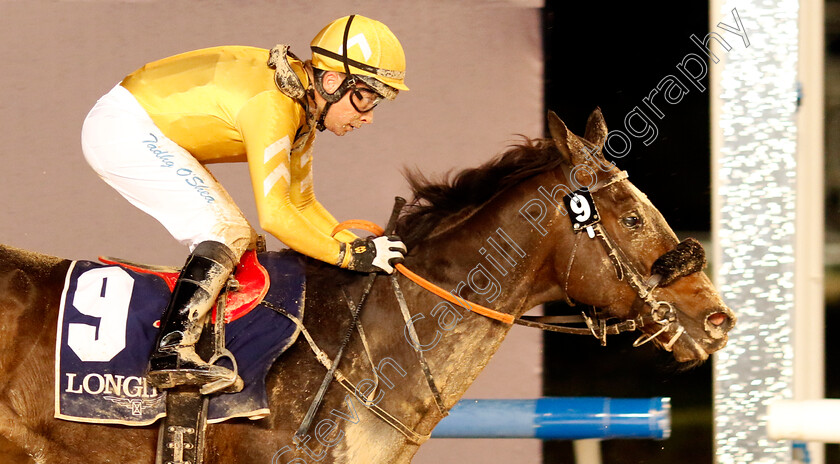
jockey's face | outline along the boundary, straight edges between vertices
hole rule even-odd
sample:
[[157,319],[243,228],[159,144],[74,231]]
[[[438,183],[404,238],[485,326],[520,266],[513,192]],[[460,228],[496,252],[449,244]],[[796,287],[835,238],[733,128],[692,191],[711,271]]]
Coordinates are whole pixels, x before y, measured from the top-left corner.
[[[324,120],[325,127],[336,135],[342,136],[351,131],[359,128],[364,124],[369,124],[373,122],[373,110],[362,113],[358,111],[351,102],[350,99],[353,95],[353,91],[349,91],[337,102],[331,106]],[[329,72],[324,75],[324,88],[329,92],[335,91],[342,83],[344,76],[338,73]],[[364,83],[357,83],[357,87],[361,89],[369,89]]]

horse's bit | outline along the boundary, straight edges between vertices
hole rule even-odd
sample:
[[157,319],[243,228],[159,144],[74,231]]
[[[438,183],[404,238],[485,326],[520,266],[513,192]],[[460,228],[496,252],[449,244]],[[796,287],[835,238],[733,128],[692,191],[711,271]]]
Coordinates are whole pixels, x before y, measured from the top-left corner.
[[[661,283],[669,284],[681,277],[701,270],[705,260],[702,247],[696,240],[689,238],[678,244],[676,248],[659,257],[653,265],[653,269],[663,268],[659,263],[670,261],[677,261],[682,258],[693,261],[696,265],[682,266],[683,270],[666,275],[655,273],[649,278],[645,279],[611,238],[599,221],[590,225],[592,238],[598,238],[614,266],[618,280],[627,282],[650,309],[649,313],[609,326],[596,314],[592,317],[583,312],[581,316],[587,324],[591,334],[600,340],[602,345],[606,345],[606,335],[615,333],[640,329],[648,322],[652,322],[660,326],[659,330],[649,335],[643,334],[632,344],[635,348],[656,339],[659,335],[670,332],[671,328],[675,328],[669,341],[663,345],[664,349],[671,351],[675,343],[685,331],[684,327],[678,322],[675,306],[671,302],[655,300],[652,293]],[[565,298],[568,304],[575,306],[569,297],[567,288],[579,240],[583,235],[577,230],[577,237],[569,261],[564,287]],[[588,192],[593,193],[612,184],[626,180],[628,176],[625,170],[602,184],[596,186]],[[526,320],[535,320],[526,316]]]

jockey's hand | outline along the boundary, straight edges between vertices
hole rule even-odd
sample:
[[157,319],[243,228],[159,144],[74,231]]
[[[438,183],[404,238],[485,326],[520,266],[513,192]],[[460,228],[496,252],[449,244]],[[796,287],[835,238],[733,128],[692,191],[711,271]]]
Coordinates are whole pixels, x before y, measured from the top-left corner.
[[386,236],[372,237],[364,239],[356,239],[350,244],[351,260],[348,266],[349,269],[361,272],[383,272],[389,274],[393,273],[394,269],[393,265],[402,262],[406,251],[406,247],[402,241],[395,235]]

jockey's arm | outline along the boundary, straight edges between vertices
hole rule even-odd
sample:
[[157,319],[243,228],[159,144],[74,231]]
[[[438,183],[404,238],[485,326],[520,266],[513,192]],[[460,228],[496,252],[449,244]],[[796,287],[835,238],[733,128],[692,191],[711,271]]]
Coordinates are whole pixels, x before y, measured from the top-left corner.
[[[319,229],[332,231],[339,223],[314,197],[314,192],[310,189],[311,202],[304,199],[304,205],[301,209],[302,214],[312,223],[316,225]],[[342,242],[350,243],[359,237],[348,230],[344,230],[335,235],[335,238]]]
[[[347,267],[350,258],[349,253],[342,256],[342,242],[330,236],[332,229],[337,222],[332,216],[324,217],[312,195],[311,176],[311,160],[306,160],[304,166],[293,165],[290,153],[302,116],[302,109],[292,100],[269,91],[254,97],[237,115],[237,123],[245,141],[251,178],[261,227],[294,250],[311,257],[331,264]],[[314,201],[303,202],[306,197]]]

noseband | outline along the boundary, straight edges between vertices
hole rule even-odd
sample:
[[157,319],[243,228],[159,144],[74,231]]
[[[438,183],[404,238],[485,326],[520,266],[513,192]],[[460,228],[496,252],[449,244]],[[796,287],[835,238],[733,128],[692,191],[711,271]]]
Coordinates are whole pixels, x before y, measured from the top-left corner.
[[[595,219],[584,226],[575,223],[573,227],[576,237],[567,268],[564,289],[566,302],[571,306],[575,305],[568,295],[568,284],[578,245],[584,234],[580,232],[585,230],[590,238],[599,240],[614,266],[617,279],[626,282],[637,294],[649,311],[638,316],[610,326],[596,313],[591,316],[584,312],[582,315],[592,335],[599,339],[602,345],[606,345],[606,335],[627,330],[637,330],[650,323],[658,324],[660,329],[651,335],[643,334],[633,344],[634,348],[647,343],[665,333],[672,333],[670,340],[662,346],[669,352],[686,329],[678,322],[676,309],[672,303],[655,299],[652,292],[658,287],[669,285],[680,278],[702,270],[706,263],[704,251],[699,242],[692,238],[687,239],[677,245],[675,249],[660,256],[653,264],[650,277],[646,278],[636,268],[602,226],[593,197],[586,195],[591,203]],[[597,185],[587,192],[590,194],[618,182],[625,181],[629,176],[623,171],[602,184]]]

